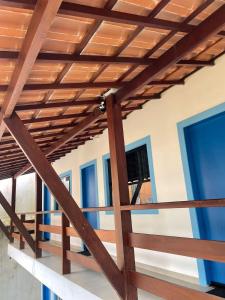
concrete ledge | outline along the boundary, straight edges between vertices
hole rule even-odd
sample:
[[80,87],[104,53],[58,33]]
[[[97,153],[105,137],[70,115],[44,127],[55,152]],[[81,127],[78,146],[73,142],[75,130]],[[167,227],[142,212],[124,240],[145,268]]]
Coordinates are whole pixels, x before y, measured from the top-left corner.
[[102,299],[87,290],[69,279],[67,277],[60,274],[44,264],[44,259],[37,260],[33,258],[27,253],[18,249],[14,245],[8,244],[8,255],[29,272],[33,276],[39,281],[50,289],[61,298],[67,300],[82,299],[86,300],[88,299],[93,300]]

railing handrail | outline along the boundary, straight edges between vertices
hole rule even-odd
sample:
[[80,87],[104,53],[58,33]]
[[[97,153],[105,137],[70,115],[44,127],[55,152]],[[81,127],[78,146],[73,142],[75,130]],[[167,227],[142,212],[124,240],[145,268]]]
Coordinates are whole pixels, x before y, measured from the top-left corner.
[[[129,205],[125,205],[119,207],[123,211],[140,210],[161,209],[185,208],[197,208],[218,207],[225,207],[225,198],[218,198],[220,199],[195,200],[173,201],[168,202],[150,203],[143,204]],[[113,206],[107,206],[105,207],[99,207],[81,208],[82,213],[83,212],[112,211],[114,210]],[[61,210],[47,210],[49,211],[27,212],[18,212],[17,215],[28,215],[49,214],[58,213],[60,214],[64,212]]]

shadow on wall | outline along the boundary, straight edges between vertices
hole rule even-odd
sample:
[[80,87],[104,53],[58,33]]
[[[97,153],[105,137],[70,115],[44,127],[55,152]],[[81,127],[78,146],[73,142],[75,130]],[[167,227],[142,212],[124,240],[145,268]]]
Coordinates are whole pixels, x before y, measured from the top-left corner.
[[0,234],[0,291],[1,297],[0,295],[1,300],[16,300],[14,299],[21,300],[41,300],[41,284],[35,279],[25,270],[21,267],[18,264],[8,257],[7,252],[8,241],[5,237],[1,231]]

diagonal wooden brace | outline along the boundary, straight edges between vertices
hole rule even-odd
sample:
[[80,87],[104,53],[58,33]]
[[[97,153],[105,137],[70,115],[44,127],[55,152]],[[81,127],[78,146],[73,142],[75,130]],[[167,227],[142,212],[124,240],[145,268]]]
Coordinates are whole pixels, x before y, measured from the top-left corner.
[[124,279],[122,273],[118,268],[116,264],[111,257],[85,217],[73,198],[68,191],[51,165],[48,161],[43,153],[37,145],[19,117],[14,113],[11,117],[4,120],[6,126],[36,171],[48,187],[53,195],[57,200],[65,214],[94,257],[104,273],[121,298],[124,298]]
[[0,193],[0,203],[6,212],[12,220],[15,225],[27,243],[34,252],[35,250],[35,243],[33,239],[29,233],[28,232],[22,221],[21,221],[13,210],[12,208],[1,192]]
[[13,239],[9,231],[6,226],[5,226],[1,220],[0,221],[0,228],[5,235],[11,243],[13,240]]

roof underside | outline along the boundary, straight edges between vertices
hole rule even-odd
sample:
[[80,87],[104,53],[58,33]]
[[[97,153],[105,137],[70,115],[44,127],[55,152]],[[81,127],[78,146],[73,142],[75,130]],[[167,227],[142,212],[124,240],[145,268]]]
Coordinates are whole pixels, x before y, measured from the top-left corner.
[[[120,0],[116,1],[96,0],[69,0],[63,2],[52,24],[39,54],[17,103],[15,109],[40,147],[44,150],[51,146],[73,127],[89,116],[98,106],[101,101],[101,96],[112,88],[119,89],[153,63],[181,39],[224,4],[224,0],[209,1],[197,0]],[[205,66],[212,65],[214,60],[224,52],[225,48],[225,28],[190,52],[178,62],[168,68],[159,76],[142,88],[130,98],[122,102],[123,118],[133,111],[141,108],[143,104],[152,99],[159,99],[161,93],[170,87],[177,84],[183,84],[186,77]],[[32,15],[36,1],[19,1],[0,1],[0,106],[3,103]],[[11,177],[27,164],[26,158],[7,130],[0,141],[0,179]],[[102,132],[107,126],[106,117],[103,113],[101,118],[48,157],[49,161],[53,162]],[[126,14],[109,14],[110,11],[142,16],[148,18],[134,18],[126,19]],[[88,9],[91,5],[99,9]]]

